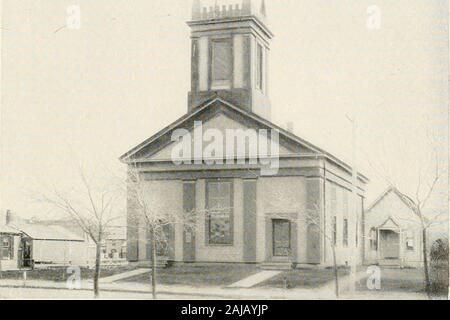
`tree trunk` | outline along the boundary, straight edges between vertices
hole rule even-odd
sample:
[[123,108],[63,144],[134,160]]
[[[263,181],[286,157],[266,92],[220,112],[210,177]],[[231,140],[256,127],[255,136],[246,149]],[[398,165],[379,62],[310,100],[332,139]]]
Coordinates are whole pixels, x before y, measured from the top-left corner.
[[339,284],[338,273],[338,269],[336,257],[336,252],[334,244],[332,247],[333,259],[334,267],[335,285],[335,292],[336,298],[339,298]]
[[425,281],[426,291],[428,298],[431,298],[431,284],[430,280],[429,269],[427,251],[427,232],[426,228],[422,228],[423,255],[424,271]]
[[94,279],[94,294],[95,298],[98,298],[99,296],[99,278],[100,274],[101,256],[101,242],[97,242],[99,243],[96,243],[96,258],[95,262]]
[[156,246],[156,238],[154,232],[154,230],[152,230],[151,235],[152,256],[152,262],[151,277],[152,291],[153,299],[155,300],[157,299],[156,290],[156,261],[157,257]]

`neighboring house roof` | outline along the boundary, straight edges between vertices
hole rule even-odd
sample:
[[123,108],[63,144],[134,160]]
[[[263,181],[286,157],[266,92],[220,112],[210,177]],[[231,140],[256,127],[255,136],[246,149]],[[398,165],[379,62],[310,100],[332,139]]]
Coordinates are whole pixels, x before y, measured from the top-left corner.
[[413,213],[417,213],[415,211],[415,206],[413,200],[411,199],[407,196],[401,193],[397,188],[393,187],[390,187],[378,197],[366,210],[366,213],[370,211],[376,206],[388,195],[392,193],[396,195],[408,208],[410,208]]
[[125,240],[127,239],[126,234],[126,227],[118,226],[112,226],[107,229],[109,229],[107,233],[106,240]]
[[20,234],[20,231],[17,230],[9,226],[5,225],[0,225],[0,233],[7,234]]
[[31,238],[35,240],[42,240],[65,241],[70,241],[83,242],[84,240],[83,238],[72,233],[66,229],[62,227],[58,226],[50,226],[35,224],[28,224],[25,223],[21,224],[17,224],[11,227],[25,234]]
[[[346,170],[350,171],[351,167],[343,161],[331,154],[288,131],[261,117],[256,114],[235,106],[219,97],[217,97],[206,102],[202,105],[194,109],[190,112],[177,120],[151,137],[121,156],[120,160],[125,163],[132,163],[138,160],[143,160],[138,155],[143,150],[149,147],[150,145],[155,144],[155,149],[161,147],[158,141],[177,128],[196,118],[200,118],[205,111],[208,111],[218,104],[242,118],[252,121],[261,127],[271,129],[278,130],[280,134],[280,138],[288,141],[292,144],[299,146],[304,152],[318,156],[322,156]],[[359,173],[359,178],[367,183],[369,181],[367,177]],[[173,142],[166,138],[166,143]],[[298,155],[299,151],[295,154]]]

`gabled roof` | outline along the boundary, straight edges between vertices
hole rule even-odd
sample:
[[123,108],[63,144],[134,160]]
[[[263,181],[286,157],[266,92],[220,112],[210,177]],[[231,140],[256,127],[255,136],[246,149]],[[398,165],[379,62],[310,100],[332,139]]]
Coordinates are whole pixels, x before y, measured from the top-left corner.
[[415,208],[413,200],[411,199],[407,196],[403,194],[396,188],[392,186],[391,186],[384,191],[366,210],[366,212],[370,211],[377,205],[388,195],[392,193],[396,195],[408,208],[410,208],[413,213],[415,213]]
[[16,224],[11,227],[20,232],[35,240],[42,240],[65,241],[72,241],[81,242],[85,240],[82,237],[75,235],[66,229],[62,227],[58,226],[50,226],[38,224],[34,224],[20,223],[21,224]]
[[[280,140],[284,139],[289,142],[298,146],[304,150],[308,150],[309,154],[313,154],[324,157],[339,166],[348,171],[351,171],[351,167],[341,160],[331,154],[309,142],[288,131],[261,117],[254,113],[235,106],[219,97],[216,97],[196,108],[160,131],[121,156],[120,160],[125,163],[134,163],[140,158],[135,156],[144,149],[155,143],[164,136],[187,122],[200,117],[201,114],[218,104],[235,114],[239,116],[254,122],[259,126],[279,131],[280,135]],[[368,178],[359,173],[359,178],[368,183]]]
[[12,234],[17,235],[21,232],[7,225],[1,224],[0,225],[0,233],[5,234]]
[[400,228],[400,226],[391,215],[390,217],[385,220],[378,228],[382,228],[386,226],[387,224],[389,227],[389,222],[392,222],[390,223],[396,226],[396,228]]

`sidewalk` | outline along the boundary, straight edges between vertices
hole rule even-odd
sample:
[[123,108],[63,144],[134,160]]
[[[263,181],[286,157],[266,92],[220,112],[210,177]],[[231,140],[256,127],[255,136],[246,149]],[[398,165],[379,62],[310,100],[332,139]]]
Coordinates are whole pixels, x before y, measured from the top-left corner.
[[[323,287],[315,289],[292,289],[288,290],[273,288],[232,289],[216,287],[199,287],[167,285],[157,285],[157,291],[159,295],[172,295],[177,297],[177,299],[188,299],[192,298],[203,299],[247,300],[335,300],[334,291],[329,283]],[[341,299],[386,300],[394,299],[397,300],[422,299],[427,298],[423,295],[398,292],[357,292],[354,298],[345,293],[341,293]],[[1,279],[0,286],[5,288],[50,289],[68,290],[66,283],[36,280],[30,280],[26,282],[25,287],[22,280],[17,280]],[[121,283],[108,283],[100,284],[100,290],[106,292],[140,293],[148,295],[151,291],[151,284],[128,283],[125,282]],[[92,283],[85,281],[78,290],[92,291]]]
[[[192,296],[209,299],[238,299],[274,300],[295,299],[333,299],[333,296],[319,290],[315,290],[295,289],[287,291],[282,289],[232,289],[217,287],[202,287],[167,285],[158,285],[157,290],[158,294],[184,296],[188,298]],[[28,288],[51,289],[69,290],[66,285],[66,283],[37,280],[30,280],[26,282],[25,287],[22,280],[15,280],[5,279],[0,281],[0,287],[15,288]],[[147,294],[151,292],[151,284],[145,284],[121,282],[122,283],[100,283],[100,291],[119,292],[143,293]],[[80,289],[74,290],[92,290],[92,282],[88,281],[83,281]]]

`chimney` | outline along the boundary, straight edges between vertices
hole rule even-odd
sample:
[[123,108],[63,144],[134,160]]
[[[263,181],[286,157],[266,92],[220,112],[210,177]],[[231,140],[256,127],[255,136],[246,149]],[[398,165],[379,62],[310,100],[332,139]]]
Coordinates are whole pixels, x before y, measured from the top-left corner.
[[11,214],[12,215],[11,211],[10,210],[6,210],[5,220],[5,224],[8,225],[10,224],[12,218]]

